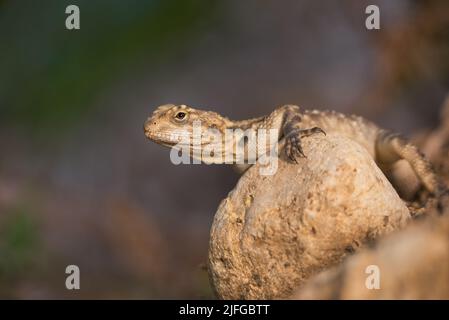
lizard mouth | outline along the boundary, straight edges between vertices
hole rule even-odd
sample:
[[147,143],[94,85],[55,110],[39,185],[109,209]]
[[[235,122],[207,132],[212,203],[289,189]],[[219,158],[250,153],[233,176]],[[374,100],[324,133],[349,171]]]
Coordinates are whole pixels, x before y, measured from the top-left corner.
[[[191,136],[184,136],[178,135],[171,133],[157,132],[146,129],[144,131],[146,137],[150,140],[158,144],[163,145],[169,147],[173,147],[177,145],[182,146],[187,146],[191,145]],[[211,143],[208,141],[201,141],[198,145],[202,147],[207,145]]]
[[179,143],[181,139],[177,139],[171,134],[167,134],[160,132],[154,132],[149,130],[145,130],[145,136],[149,139],[157,143],[165,145],[170,147],[175,145]]
[[175,134],[173,133],[157,132],[149,130],[144,130],[145,134],[146,137],[150,140],[158,144],[168,147],[183,146],[187,146],[191,145],[190,140],[190,136],[180,135]]

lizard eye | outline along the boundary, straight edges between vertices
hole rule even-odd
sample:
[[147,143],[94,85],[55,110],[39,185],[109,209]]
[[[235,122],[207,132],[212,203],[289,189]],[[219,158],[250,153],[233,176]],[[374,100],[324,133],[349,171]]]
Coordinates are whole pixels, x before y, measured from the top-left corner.
[[185,119],[186,117],[186,113],[181,111],[177,113],[176,113],[175,117],[177,120],[181,120],[181,121]]

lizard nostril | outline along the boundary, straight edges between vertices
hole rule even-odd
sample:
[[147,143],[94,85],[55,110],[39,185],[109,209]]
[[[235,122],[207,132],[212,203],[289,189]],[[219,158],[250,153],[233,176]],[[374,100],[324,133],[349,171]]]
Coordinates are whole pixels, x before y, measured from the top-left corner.
[[148,120],[144,123],[144,126],[145,130],[148,130],[152,124],[156,124],[156,122],[153,123]]

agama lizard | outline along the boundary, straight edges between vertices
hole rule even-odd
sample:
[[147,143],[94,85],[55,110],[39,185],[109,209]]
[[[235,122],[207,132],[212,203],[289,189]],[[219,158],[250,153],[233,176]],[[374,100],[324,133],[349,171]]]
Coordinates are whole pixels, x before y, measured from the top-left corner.
[[285,142],[283,149],[289,161],[296,163],[299,158],[305,156],[301,147],[301,139],[307,136],[318,133],[332,133],[342,135],[360,144],[368,151],[380,168],[384,170],[402,158],[408,162],[423,186],[433,195],[439,194],[439,183],[430,163],[416,147],[398,134],[380,128],[373,123],[358,116],[351,115],[347,116],[340,113],[329,111],[301,111],[299,107],[294,105],[284,105],[276,108],[270,115],[241,121],[233,121],[212,111],[205,111],[182,105],[167,104],[157,108],[144,124],[145,135],[151,140],[159,144],[169,147],[173,147],[183,139],[189,139],[192,135],[194,121],[201,121],[201,135],[206,138],[201,144],[201,148],[210,143],[218,143],[214,139],[207,140],[207,133],[211,128],[224,134],[226,129],[252,129],[256,131],[260,129],[276,129],[279,137]]

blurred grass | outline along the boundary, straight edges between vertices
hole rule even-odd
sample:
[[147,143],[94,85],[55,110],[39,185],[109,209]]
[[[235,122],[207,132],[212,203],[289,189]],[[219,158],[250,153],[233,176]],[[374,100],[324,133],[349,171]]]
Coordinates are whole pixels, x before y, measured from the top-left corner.
[[29,1],[3,1],[0,7],[0,37],[2,41],[0,49],[0,126],[18,126],[35,137],[43,135],[48,138],[57,132],[58,136],[72,126],[77,124],[91,107],[93,99],[123,72],[131,68],[137,68],[141,65],[154,65],[169,56],[173,51],[188,45],[197,31],[204,27],[214,16],[217,1],[195,0],[157,0],[147,1],[133,0],[129,1],[109,0],[90,1],[86,0],[76,2],[80,9],[81,30],[73,31],[65,30],[65,9],[72,1],[51,0],[43,2]]
[[33,266],[35,259],[39,256],[38,252],[40,247],[38,224],[31,212],[26,206],[21,206],[2,213],[2,222],[0,230],[0,278],[1,282],[15,279],[29,273]]

